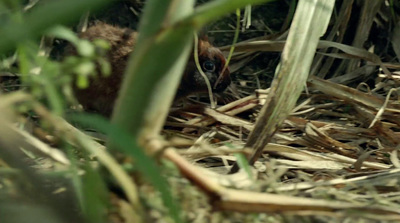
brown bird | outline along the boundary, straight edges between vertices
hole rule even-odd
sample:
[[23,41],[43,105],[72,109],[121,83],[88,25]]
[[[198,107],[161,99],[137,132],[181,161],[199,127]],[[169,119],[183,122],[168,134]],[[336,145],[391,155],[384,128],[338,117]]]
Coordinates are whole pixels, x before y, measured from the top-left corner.
[[[85,89],[81,89],[75,88],[75,94],[79,102],[86,111],[95,112],[107,116],[111,115],[123,78],[124,71],[130,54],[134,51],[138,33],[131,29],[127,28],[122,28],[103,23],[99,23],[88,28],[86,31],[79,34],[81,38],[90,40],[101,39],[108,41],[111,47],[107,54],[107,58],[111,66],[111,75],[107,77],[99,75],[90,80],[90,86]],[[198,46],[198,53],[200,66],[209,80],[214,92],[218,93],[224,91],[231,82],[229,68],[223,71],[226,61],[220,50],[210,44],[207,39],[200,39]],[[188,62],[175,97],[175,100],[197,93],[202,93],[208,91],[206,83],[203,77],[197,69],[192,55]],[[67,54],[76,54],[72,46],[68,46],[66,50]]]

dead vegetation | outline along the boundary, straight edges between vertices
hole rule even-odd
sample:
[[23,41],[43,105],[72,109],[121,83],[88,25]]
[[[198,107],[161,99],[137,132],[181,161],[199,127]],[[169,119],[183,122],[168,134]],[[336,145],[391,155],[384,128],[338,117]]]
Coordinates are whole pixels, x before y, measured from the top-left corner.
[[[246,172],[241,172],[231,175],[213,175],[211,180],[229,187],[252,189],[261,192],[271,192],[292,197],[269,197],[262,193],[232,195],[239,204],[230,201],[230,192],[220,194],[226,203],[221,207],[229,210],[271,212],[279,211],[295,213],[301,215],[326,215],[326,220],[335,215],[338,219],[350,219],[357,220],[356,216],[376,221],[399,220],[398,203],[398,151],[400,140],[398,121],[399,110],[396,71],[398,64],[396,49],[395,21],[390,13],[391,9],[395,10],[396,6],[384,1],[366,1],[360,4],[352,1],[342,1],[337,7],[327,32],[318,45],[318,50],[311,68],[311,75],[307,83],[307,91],[303,93],[295,108],[255,162],[253,180],[249,175],[246,184]],[[229,154],[230,150],[243,148],[250,133],[254,129],[255,121],[270,89],[255,91],[258,93],[247,96],[244,92],[248,89],[257,86],[257,82],[239,78],[253,77],[263,79],[264,71],[239,76],[237,80],[237,91],[241,96],[234,101],[214,110],[205,109],[200,113],[192,112],[182,112],[179,117],[171,117],[167,125],[174,126],[183,126],[179,136],[195,141],[189,150],[179,152],[192,161],[206,160],[202,165],[221,174],[229,172],[232,164],[238,158]],[[237,43],[231,67],[240,70],[243,66],[243,61],[261,52],[280,52],[284,48],[286,32],[279,34],[269,35]],[[297,203],[294,197],[308,197],[303,202]],[[252,153],[251,149],[241,150],[246,155]],[[338,202],[336,207],[327,207]],[[229,50],[229,46],[221,49]],[[282,207],[280,201],[285,201]],[[310,221],[318,219],[311,217]]]
[[[400,195],[399,191],[400,167],[399,155],[400,133],[399,76],[398,72],[400,49],[399,3],[395,1],[371,0],[359,1],[337,1],[327,32],[319,41],[306,86],[295,106],[267,143],[257,155],[252,147],[247,147],[250,134],[262,134],[254,131],[256,123],[271,91],[269,85],[278,62],[277,53],[284,49],[290,22],[283,22],[281,30],[270,32],[260,19],[251,21],[257,25],[244,32],[236,45],[230,68],[236,82],[222,98],[223,104],[215,109],[209,108],[205,98],[191,97],[184,108],[179,108],[170,114],[165,124],[162,137],[146,142],[145,147],[147,152],[156,158],[163,157],[162,174],[167,177],[173,194],[180,205],[187,222],[400,222]],[[167,211],[155,189],[138,176],[131,159],[125,155],[119,154],[110,155],[103,145],[71,125],[63,119],[51,113],[29,95],[18,92],[1,96],[0,109],[6,113],[14,105],[24,102],[31,103],[34,111],[45,125],[38,127],[36,121],[17,116],[16,120],[24,124],[24,128],[17,128],[0,119],[0,137],[1,155],[0,165],[6,180],[0,181],[8,191],[4,194],[12,194],[15,183],[8,182],[9,176],[18,176],[18,168],[39,185],[36,189],[21,190],[22,197],[37,193],[30,201],[32,206],[38,197],[49,196],[47,189],[40,186],[48,177],[44,172],[59,173],[65,171],[75,177],[81,175],[88,168],[75,162],[92,162],[95,169],[100,162],[111,174],[114,182],[123,195],[113,190],[107,190],[107,198],[113,206],[107,210],[110,222],[132,222],[147,211],[148,221],[165,222]],[[51,146],[63,147],[62,141],[79,148],[85,148],[90,154],[74,156]],[[52,185],[50,192],[71,194],[72,187]],[[35,163],[41,171],[33,171],[20,161],[21,157]],[[61,205],[53,205],[57,213],[64,213],[63,217],[72,221]],[[238,172],[229,174],[236,161],[242,169]],[[254,159],[254,165],[246,165],[245,158]],[[291,21],[292,16],[289,12],[281,21]],[[65,197],[61,196],[49,203],[62,202]],[[261,6],[252,9],[261,13],[265,12]],[[96,133],[95,139],[104,139],[103,135]],[[221,47],[227,54],[230,46]],[[23,148],[22,152],[11,149],[16,147]],[[212,25],[209,32],[217,38],[219,34],[212,33]]]

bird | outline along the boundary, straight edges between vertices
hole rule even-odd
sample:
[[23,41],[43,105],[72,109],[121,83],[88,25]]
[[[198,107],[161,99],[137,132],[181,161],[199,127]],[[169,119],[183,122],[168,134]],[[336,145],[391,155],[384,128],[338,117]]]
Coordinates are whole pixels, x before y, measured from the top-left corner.
[[[102,75],[97,75],[89,79],[89,87],[82,89],[75,86],[74,91],[75,96],[85,111],[97,113],[107,117],[111,116],[117,96],[123,80],[123,75],[130,55],[135,49],[139,33],[133,29],[120,27],[102,22],[99,22],[87,28],[87,30],[78,34],[79,38],[91,41],[98,39],[106,40],[111,46],[106,54],[106,58],[110,64],[111,68],[111,75],[106,76]],[[201,68],[208,79],[214,93],[221,93],[230,85],[231,81],[229,68],[225,68],[226,60],[224,56],[220,50],[209,42],[207,36],[202,36],[197,43],[199,63]],[[175,96],[174,101],[177,101],[190,95],[208,92],[207,84],[197,67],[192,53],[188,61]],[[72,55],[76,54],[76,49],[70,44],[66,49],[66,55]],[[96,71],[101,72],[98,66]]]

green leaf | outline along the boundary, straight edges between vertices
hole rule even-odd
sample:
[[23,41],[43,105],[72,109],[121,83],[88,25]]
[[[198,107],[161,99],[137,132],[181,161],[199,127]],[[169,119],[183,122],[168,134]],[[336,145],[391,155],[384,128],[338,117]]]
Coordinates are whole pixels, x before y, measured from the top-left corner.
[[86,40],[80,40],[76,45],[76,47],[78,54],[84,57],[93,57],[95,54],[95,48],[93,44],[90,41]]
[[87,76],[81,75],[77,75],[76,84],[78,88],[83,89],[87,88],[89,85],[89,80]]
[[195,27],[198,29],[210,22],[215,20],[225,15],[235,11],[236,9],[246,7],[244,6],[258,4],[270,2],[276,0],[214,0],[216,1],[211,1],[200,6],[195,9],[194,13],[186,18],[182,19],[182,21],[177,22],[176,25],[187,24],[191,24],[189,25]]
[[84,204],[84,209],[87,222],[96,223],[107,222],[106,219],[107,214],[106,212],[107,208],[106,205],[109,205],[106,186],[105,187],[104,182],[101,178],[100,174],[91,167],[90,168],[90,164],[86,164],[84,169],[86,173],[82,177],[82,188],[84,199],[83,198]]
[[80,124],[92,127],[99,131],[104,132],[107,136],[113,140],[115,148],[131,156],[134,160],[137,168],[143,176],[149,180],[152,184],[160,193],[165,206],[168,209],[171,216],[176,222],[182,222],[180,215],[180,209],[178,205],[175,201],[169,188],[170,188],[166,179],[161,176],[161,170],[153,159],[145,154],[142,148],[138,146],[136,142],[129,133],[108,122],[105,118],[97,115],[79,114],[72,114],[67,117],[74,122],[80,123]]
[[10,22],[0,27],[0,52],[4,52],[12,49],[19,43],[24,41],[24,40],[36,38],[43,34],[46,30],[55,25],[71,23],[78,20],[80,15],[81,15],[89,9],[94,10],[112,2],[108,0],[58,0],[56,1],[49,1],[34,8],[22,18],[22,22],[18,23],[14,22]]
[[104,50],[108,50],[111,49],[110,43],[108,41],[101,39],[96,39],[92,41],[92,42],[95,46]]
[[45,33],[48,35],[54,36],[54,37],[66,40],[70,42],[75,45],[78,45],[79,40],[80,41],[77,35],[72,30],[60,25],[58,25],[51,28]]
[[83,61],[75,67],[74,72],[79,76],[83,76],[87,77],[94,73],[95,71],[95,64],[91,61]]
[[105,76],[106,77],[111,75],[111,66],[109,62],[105,59],[101,57],[100,56],[97,60],[98,65],[99,63],[101,75]]
[[[238,166],[246,172],[250,180],[254,179],[253,178],[253,174],[251,170],[251,168],[245,155],[241,153],[234,153],[235,158],[236,156]],[[235,147],[233,145],[229,143],[225,143],[226,146],[231,149],[235,149]]]

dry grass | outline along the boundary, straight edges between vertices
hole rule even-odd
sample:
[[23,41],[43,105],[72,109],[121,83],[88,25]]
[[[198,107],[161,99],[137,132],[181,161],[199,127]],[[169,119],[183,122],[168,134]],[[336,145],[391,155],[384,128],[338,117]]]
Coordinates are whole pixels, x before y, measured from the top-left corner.
[[[234,162],[253,153],[253,149],[244,147],[270,91],[268,87],[278,61],[275,53],[283,50],[288,27],[284,25],[280,32],[268,33],[253,13],[255,30],[263,34],[251,39],[238,42],[230,66],[232,72],[236,72],[234,84],[220,101],[221,106],[211,110],[203,97],[190,98],[184,108],[179,108],[169,115],[163,131],[163,138],[155,139],[144,147],[157,158],[163,156],[162,174],[168,178],[172,192],[181,205],[183,214],[188,222],[400,222],[400,169],[399,152],[400,136],[399,73],[399,5],[385,5],[390,1],[366,0],[360,5],[353,1],[339,1],[327,32],[318,45],[318,51],[312,64],[306,90],[302,94],[296,106],[273,137],[253,166],[233,174],[228,174]],[[13,116],[15,123],[24,123],[24,129],[0,122],[0,145],[4,148],[24,147],[23,152],[11,153],[9,148],[2,151],[0,162],[0,174],[7,177],[0,181],[4,188],[2,194],[13,194],[19,184],[8,182],[24,165],[10,157],[27,160],[43,175],[31,175],[32,179],[51,173],[55,174],[65,171],[75,177],[83,174],[84,164],[75,166],[76,162],[102,163],[117,180],[110,180],[125,192],[122,197],[114,190],[108,190],[107,198],[112,205],[107,211],[110,222],[133,222],[145,209],[150,222],[165,222],[168,214],[157,191],[136,174],[134,164],[130,158],[121,154],[109,154],[102,145],[73,127],[64,120],[54,116],[29,96],[17,93],[1,96],[0,109],[7,111],[14,105],[23,102],[33,103],[35,112],[46,125],[39,127],[36,122],[21,116]],[[59,143],[60,139],[90,151],[96,158],[84,155],[73,156],[55,148],[66,146]],[[53,193],[71,193],[69,187],[51,187]],[[133,184],[126,172],[133,173],[137,185]],[[39,187],[37,196],[47,196],[44,189]],[[19,196],[29,195],[33,190],[23,190]],[[230,47],[221,47],[226,54]],[[98,134],[94,136],[101,141],[102,135]],[[262,14],[262,7],[254,9]],[[220,24],[213,24],[218,32]],[[254,33],[249,31],[249,36],[254,37]],[[262,58],[270,58],[267,62]]]

